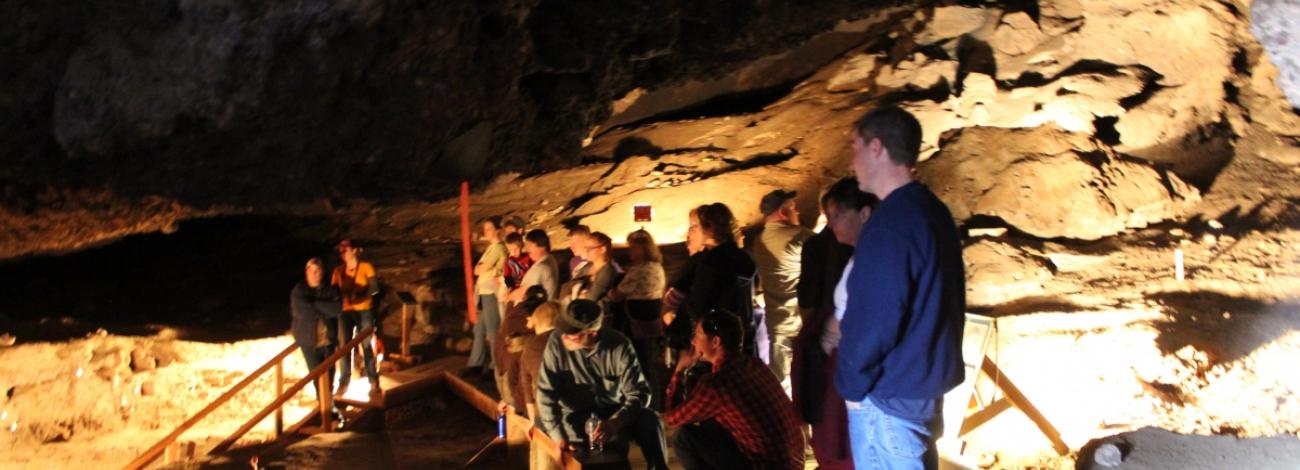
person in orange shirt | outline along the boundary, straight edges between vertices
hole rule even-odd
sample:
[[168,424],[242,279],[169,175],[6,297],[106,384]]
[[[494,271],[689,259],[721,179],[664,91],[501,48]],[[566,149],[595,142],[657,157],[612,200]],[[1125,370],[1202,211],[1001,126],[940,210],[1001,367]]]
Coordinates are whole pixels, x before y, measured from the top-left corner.
[[[372,296],[378,292],[378,285],[374,265],[358,260],[361,249],[348,240],[344,240],[336,246],[343,263],[335,268],[332,275],[331,284],[338,287],[342,300],[342,314],[340,318],[340,343],[347,343],[360,331],[376,325]],[[374,353],[370,341],[363,341],[362,345],[365,373],[370,382],[372,395],[380,393]],[[346,354],[341,360],[339,381],[336,394],[341,395],[346,392],[351,378],[352,354]]]

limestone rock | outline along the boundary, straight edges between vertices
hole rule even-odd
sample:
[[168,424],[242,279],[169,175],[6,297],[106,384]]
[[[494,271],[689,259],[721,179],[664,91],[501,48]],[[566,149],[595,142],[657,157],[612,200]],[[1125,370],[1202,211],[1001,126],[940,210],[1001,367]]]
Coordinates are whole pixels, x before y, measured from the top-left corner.
[[881,87],[896,88],[907,88],[919,90],[931,89],[941,83],[955,84],[956,80],[958,65],[957,61],[943,60],[932,60],[923,54],[917,53],[909,60],[903,61],[894,66],[883,67],[877,82]]
[[996,29],[991,42],[992,47],[1001,53],[1013,56],[1023,54],[1031,50],[1047,38],[1040,30],[1037,24],[1026,12],[1014,12],[1003,17],[1001,23]]
[[1177,216],[1186,202],[1200,199],[1196,189],[1184,183],[1174,174],[1157,170],[1146,164],[1118,159],[1088,137],[1045,126],[1030,130],[1009,130],[975,127],[962,130],[949,138],[940,153],[920,166],[919,175],[948,205],[957,219],[962,220],[977,215],[1000,217],[1013,227],[1042,238],[1058,237],[1093,240]]
[[916,43],[922,45],[931,44],[948,39],[956,38],[984,27],[986,23],[996,19],[996,12],[989,9],[954,6],[943,6],[934,8],[923,32],[917,35],[915,39]]
[[868,88],[872,85],[871,80],[872,76],[878,72],[880,57],[873,54],[861,54],[850,58],[828,82],[827,90],[832,92],[853,91]]
[[129,366],[132,372],[139,373],[154,370],[157,366],[157,359],[153,357],[149,350],[141,348],[135,348],[130,353],[130,359]]
[[159,342],[153,344],[150,349],[149,355],[153,357],[155,361],[156,367],[160,368],[168,366],[173,363],[181,360],[181,356],[176,350],[171,342]]
[[1293,107],[1300,108],[1300,3],[1284,0],[1256,0],[1251,3],[1251,31],[1267,52],[1272,62],[1279,69],[1278,84]]
[[1141,68],[1124,68],[1114,72],[1102,73],[1082,73],[1063,76],[1039,86],[1029,86],[1005,90],[999,88],[992,76],[980,73],[969,73],[962,82],[962,93],[942,103],[924,101],[903,104],[905,108],[917,115],[923,122],[923,150],[937,151],[941,135],[950,130],[973,126],[983,126],[1013,128],[1031,128],[1043,125],[1054,125],[1072,132],[1090,134],[1097,132],[1094,122],[1100,117],[1117,117],[1124,114],[1125,110],[1121,103],[1124,99],[1141,93],[1147,78]]
[[995,306],[1026,297],[1040,295],[1044,292],[1044,282],[1052,277],[1050,262],[1023,249],[1004,243],[988,240],[982,240],[962,250],[966,273],[967,305],[975,307]]

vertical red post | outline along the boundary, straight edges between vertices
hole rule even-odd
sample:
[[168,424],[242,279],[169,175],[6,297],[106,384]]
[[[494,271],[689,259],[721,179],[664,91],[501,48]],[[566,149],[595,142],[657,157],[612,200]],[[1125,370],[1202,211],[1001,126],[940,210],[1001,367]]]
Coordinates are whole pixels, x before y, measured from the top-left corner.
[[474,279],[471,244],[472,233],[469,216],[469,182],[462,182],[460,194],[460,209],[461,229],[465,279],[467,299],[467,319],[472,324],[477,324],[476,299],[474,288]]

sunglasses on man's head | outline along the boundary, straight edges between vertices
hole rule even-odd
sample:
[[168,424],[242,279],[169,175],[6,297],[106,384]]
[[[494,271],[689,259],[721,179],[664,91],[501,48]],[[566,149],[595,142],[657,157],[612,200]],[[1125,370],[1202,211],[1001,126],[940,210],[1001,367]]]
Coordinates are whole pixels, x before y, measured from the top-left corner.
[[709,314],[705,316],[700,320],[700,324],[704,330],[704,331],[712,336],[718,336],[720,333],[719,318],[732,315],[731,313],[724,310],[718,310],[711,310]]

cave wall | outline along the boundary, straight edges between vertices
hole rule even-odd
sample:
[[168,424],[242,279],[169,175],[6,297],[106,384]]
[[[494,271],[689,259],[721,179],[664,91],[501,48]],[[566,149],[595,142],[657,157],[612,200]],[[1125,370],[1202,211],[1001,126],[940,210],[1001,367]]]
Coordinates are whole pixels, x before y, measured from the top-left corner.
[[[0,171],[2,229],[13,239],[42,240],[36,244],[0,243],[0,258],[77,246],[121,235],[99,205],[142,207],[128,231],[157,229],[217,207],[254,209],[275,203],[363,197],[391,200],[443,197],[459,178],[477,180],[505,171],[539,172],[576,164],[582,139],[611,114],[610,102],[635,88],[650,89],[737,69],[756,58],[778,53],[845,20],[866,16],[888,2],[816,1],[486,1],[322,0],[271,2],[158,0],[65,2],[5,1],[0,9],[10,21],[0,28],[0,146],[6,149],[6,164]],[[32,228],[60,215],[82,223],[87,229]],[[148,209],[148,197],[176,203],[178,210]],[[46,193],[63,194],[57,208],[37,200]],[[77,196],[85,191],[100,203]]]
[[[879,103],[897,103],[921,117],[926,131],[922,178],[940,187],[961,215],[998,217],[1019,231],[1045,238],[1097,239],[1188,214],[1192,205],[1227,180],[1228,196],[1245,180],[1291,174],[1262,166],[1295,164],[1300,118],[1278,90],[1278,72],[1250,33],[1249,3],[1232,1],[976,2],[618,2],[496,1],[492,2],[324,1],[281,3],[163,1],[47,3],[9,1],[0,6],[12,22],[0,31],[0,139],[8,153],[0,172],[0,259],[82,248],[139,232],[173,229],[178,220],[212,214],[319,207],[331,210],[363,199],[381,204],[442,199],[464,178],[490,193],[493,175],[565,175],[575,164],[628,160],[617,172],[596,171],[582,183],[521,200],[528,207],[496,206],[501,211],[528,211],[537,222],[618,219],[633,199],[669,198],[676,205],[694,204],[708,192],[698,185],[683,199],[669,190],[717,177],[723,187],[805,187],[805,214],[816,211],[809,195],[843,170],[846,126],[856,114]],[[1097,223],[1037,215],[1033,198],[1078,202],[1057,207],[1099,216]],[[989,198],[989,181],[1014,179],[1016,173],[1045,176],[1021,190]],[[1074,165],[1063,184],[1034,166],[1058,168],[1057,161]],[[988,174],[966,181],[943,176],[970,167]],[[1265,163],[1231,166],[1241,156]],[[999,146],[991,160],[979,145]],[[1012,131],[964,132],[978,126]],[[740,106],[715,103],[739,95]]]

